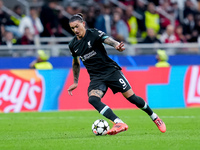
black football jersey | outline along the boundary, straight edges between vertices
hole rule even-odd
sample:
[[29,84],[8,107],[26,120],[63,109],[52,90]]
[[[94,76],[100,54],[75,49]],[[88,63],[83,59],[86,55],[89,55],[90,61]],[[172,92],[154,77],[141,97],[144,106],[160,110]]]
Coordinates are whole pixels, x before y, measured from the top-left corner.
[[69,44],[69,48],[71,52],[73,57],[80,57],[89,74],[91,79],[94,78],[103,78],[116,70],[121,70],[121,69],[116,62],[109,58],[103,44],[103,42],[108,36],[103,32],[99,30],[95,29],[87,29],[86,32],[85,36],[80,40],[78,40],[76,36],[75,36]]

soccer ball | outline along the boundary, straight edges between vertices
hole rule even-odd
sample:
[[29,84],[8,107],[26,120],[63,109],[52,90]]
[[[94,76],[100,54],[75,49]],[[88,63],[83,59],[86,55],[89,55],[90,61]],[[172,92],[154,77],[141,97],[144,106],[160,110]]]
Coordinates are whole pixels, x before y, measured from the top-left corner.
[[106,135],[107,131],[110,129],[109,125],[107,121],[102,119],[99,119],[95,121],[92,125],[92,132],[96,135]]

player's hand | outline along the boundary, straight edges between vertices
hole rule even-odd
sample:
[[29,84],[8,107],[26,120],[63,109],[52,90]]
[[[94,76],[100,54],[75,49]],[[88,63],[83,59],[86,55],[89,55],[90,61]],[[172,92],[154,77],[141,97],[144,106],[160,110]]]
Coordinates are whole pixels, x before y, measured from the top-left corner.
[[115,49],[121,52],[125,50],[124,45],[124,43],[122,41],[120,44],[115,47]]
[[72,96],[72,94],[73,96],[72,91],[77,88],[78,84],[79,83],[73,83],[68,89],[68,94]]

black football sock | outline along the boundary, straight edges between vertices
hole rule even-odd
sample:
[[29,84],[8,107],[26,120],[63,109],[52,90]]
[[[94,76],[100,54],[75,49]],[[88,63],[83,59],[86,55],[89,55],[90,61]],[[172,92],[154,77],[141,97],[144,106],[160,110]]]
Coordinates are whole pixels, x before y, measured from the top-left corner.
[[135,94],[130,97],[126,99],[128,100],[132,103],[136,105],[136,106],[144,111],[150,116],[154,113],[153,112],[149,106],[147,104],[141,97],[137,96]]
[[100,98],[96,96],[90,96],[89,99],[89,103],[101,114],[108,119],[112,120],[114,122],[115,119],[118,118],[114,113],[108,106],[103,103],[102,103]]
[[101,114],[107,118],[113,121],[114,122],[116,118],[118,118],[110,108],[106,105],[100,112],[100,114]]

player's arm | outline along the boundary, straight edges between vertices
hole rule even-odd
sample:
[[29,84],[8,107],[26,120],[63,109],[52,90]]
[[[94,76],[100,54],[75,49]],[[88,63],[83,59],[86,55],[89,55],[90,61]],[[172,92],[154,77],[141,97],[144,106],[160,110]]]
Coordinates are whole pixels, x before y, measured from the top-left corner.
[[73,70],[74,82],[75,83],[79,84],[78,83],[78,81],[80,70],[80,62],[79,57],[74,57],[76,58],[73,58],[72,66]]
[[114,47],[116,50],[120,51],[120,52],[125,50],[124,45],[124,43],[123,42],[119,43],[119,42],[110,37],[106,37],[108,38],[105,38],[104,43]]
[[74,82],[68,89],[69,96],[70,95],[72,95],[72,92],[76,87],[77,89],[79,76],[80,70],[80,62],[79,57],[74,57],[72,63],[72,68],[73,72]]

